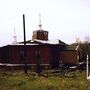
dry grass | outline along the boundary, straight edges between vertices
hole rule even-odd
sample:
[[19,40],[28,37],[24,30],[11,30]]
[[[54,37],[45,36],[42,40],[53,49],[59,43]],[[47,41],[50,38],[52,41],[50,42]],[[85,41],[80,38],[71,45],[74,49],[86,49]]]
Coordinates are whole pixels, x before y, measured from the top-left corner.
[[53,75],[55,74],[51,75],[47,76],[48,75],[40,76],[39,76],[35,74],[32,71],[32,76],[30,72],[28,75],[23,74],[23,72],[22,71],[14,72],[15,73],[9,72],[4,72],[0,71],[0,90],[90,90],[90,81],[87,81],[86,79],[85,72],[82,72],[76,71],[73,76],[69,76],[69,74],[65,76],[60,77],[60,75]]

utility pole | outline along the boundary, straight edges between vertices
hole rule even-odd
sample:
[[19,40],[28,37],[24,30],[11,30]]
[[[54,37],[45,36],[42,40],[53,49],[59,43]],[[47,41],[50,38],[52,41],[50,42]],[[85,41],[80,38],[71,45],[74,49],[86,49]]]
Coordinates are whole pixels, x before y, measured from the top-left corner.
[[26,75],[27,73],[27,67],[26,54],[26,39],[25,26],[25,15],[23,13],[23,26],[24,38],[24,71]]

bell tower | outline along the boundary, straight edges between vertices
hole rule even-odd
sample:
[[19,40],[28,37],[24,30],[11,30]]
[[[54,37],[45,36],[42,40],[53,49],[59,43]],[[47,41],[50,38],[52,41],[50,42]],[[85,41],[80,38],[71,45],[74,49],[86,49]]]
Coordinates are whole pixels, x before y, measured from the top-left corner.
[[39,15],[39,24],[38,25],[39,29],[35,31],[33,31],[33,33],[32,40],[36,39],[41,40],[48,40],[48,31],[43,30],[42,28],[41,15],[40,13]]

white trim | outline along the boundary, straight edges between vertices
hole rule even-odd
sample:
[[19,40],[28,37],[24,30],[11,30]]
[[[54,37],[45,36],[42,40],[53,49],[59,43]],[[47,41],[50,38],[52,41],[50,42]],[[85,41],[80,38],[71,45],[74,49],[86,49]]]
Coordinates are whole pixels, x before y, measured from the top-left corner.
[[79,46],[78,44],[75,50],[76,50],[80,47]]
[[89,72],[88,61],[89,57],[87,53],[87,60],[86,71],[86,76],[87,80],[90,80]]
[[[18,46],[23,45],[25,44],[21,43],[22,44],[19,43],[17,44],[12,44],[12,46],[16,45],[20,45]],[[27,43],[29,44],[26,43],[26,45],[40,45],[38,44],[31,44]]]
[[[0,66],[24,66],[24,64],[9,64],[7,63],[3,64],[5,63],[0,63]],[[36,66],[38,64],[26,64],[29,66]],[[39,64],[45,66],[49,66],[51,64]]]
[[53,45],[58,44],[59,44],[59,40],[58,39],[54,40],[47,40],[47,41],[35,39],[32,41],[36,41],[40,43],[47,44],[55,44]]

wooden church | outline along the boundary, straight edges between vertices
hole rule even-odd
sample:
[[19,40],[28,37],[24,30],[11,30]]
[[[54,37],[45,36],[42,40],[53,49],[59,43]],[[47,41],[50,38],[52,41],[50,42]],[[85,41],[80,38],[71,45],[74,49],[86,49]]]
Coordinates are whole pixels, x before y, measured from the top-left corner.
[[14,36],[15,41],[11,44],[6,46],[0,47],[0,65],[13,66],[23,66],[24,64],[24,58],[27,58],[25,59],[27,64],[27,65],[31,67],[32,66],[36,66],[36,65],[38,62],[37,58],[41,59],[39,61],[39,63],[43,66],[58,67],[60,63],[61,62],[66,65],[75,65],[79,63],[82,55],[81,53],[81,49],[80,49],[79,45],[74,45],[76,46],[69,45],[65,43],[60,40],[49,40],[48,38],[49,32],[42,29],[41,19],[39,22],[39,29],[35,31],[33,31],[32,40],[30,40],[26,41],[26,57],[24,57],[24,42],[17,42],[16,40],[16,36]]

